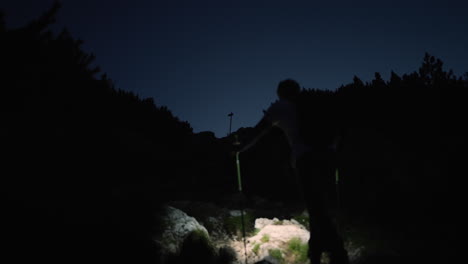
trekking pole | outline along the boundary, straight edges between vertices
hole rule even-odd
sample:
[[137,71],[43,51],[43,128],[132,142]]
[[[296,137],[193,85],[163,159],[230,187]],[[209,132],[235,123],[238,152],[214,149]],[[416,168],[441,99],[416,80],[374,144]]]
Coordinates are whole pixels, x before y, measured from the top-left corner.
[[341,206],[340,187],[340,181],[338,168],[336,168],[335,171],[335,181],[336,187],[337,205],[337,222],[336,220],[337,226],[337,230],[339,234],[344,235],[341,228],[341,224],[340,221],[342,221]]
[[[247,264],[247,257],[246,236],[245,225],[244,212],[242,196],[243,198],[242,190],[242,186],[241,175],[240,166],[239,153],[240,152],[236,151],[236,166],[237,170],[238,188],[239,192],[241,196],[240,206],[241,216],[241,222],[243,238],[244,249],[245,257],[245,264]],[[240,145],[237,134],[236,136],[235,134],[235,140],[234,145]]]
[[339,183],[340,185],[339,179],[339,175],[338,168],[336,168],[335,171],[335,182],[336,186],[337,202],[337,208],[339,212],[340,210],[341,205],[340,200],[340,188]]
[[228,135],[231,135],[232,119],[233,114],[234,115],[232,112],[229,114],[228,115],[230,118],[229,133]]

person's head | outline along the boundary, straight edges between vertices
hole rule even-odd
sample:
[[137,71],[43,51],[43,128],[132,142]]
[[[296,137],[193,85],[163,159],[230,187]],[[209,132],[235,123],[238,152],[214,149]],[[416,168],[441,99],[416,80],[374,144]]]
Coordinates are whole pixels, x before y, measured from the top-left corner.
[[284,99],[293,102],[295,102],[297,98],[300,93],[301,89],[298,82],[292,79],[287,79],[280,82],[277,89],[277,94],[280,99]]

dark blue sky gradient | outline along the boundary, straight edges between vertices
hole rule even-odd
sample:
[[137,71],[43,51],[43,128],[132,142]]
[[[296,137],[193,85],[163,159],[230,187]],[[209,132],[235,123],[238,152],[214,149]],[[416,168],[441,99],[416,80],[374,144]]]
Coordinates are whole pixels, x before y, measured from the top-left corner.
[[[276,100],[275,88],[278,82],[286,78],[295,78],[304,88],[335,89],[352,81],[354,75],[369,82],[377,71],[387,80],[392,70],[399,74],[410,73],[418,68],[426,51],[443,60],[447,69],[453,69],[458,76],[468,71],[468,1],[413,1],[409,0],[379,1],[239,1],[218,0],[166,1],[138,0],[127,1],[107,0],[64,0],[55,29],[67,27],[74,37],[85,40],[84,49],[96,55],[96,64],[114,80],[117,88],[134,92],[142,98],[153,97],[157,106],[166,105],[179,119],[190,122],[195,132],[211,130],[219,137],[226,136],[229,126],[228,112],[234,112],[233,129],[255,125],[271,102]],[[15,0],[2,3],[8,27],[17,27],[36,17],[51,6],[52,0]]]

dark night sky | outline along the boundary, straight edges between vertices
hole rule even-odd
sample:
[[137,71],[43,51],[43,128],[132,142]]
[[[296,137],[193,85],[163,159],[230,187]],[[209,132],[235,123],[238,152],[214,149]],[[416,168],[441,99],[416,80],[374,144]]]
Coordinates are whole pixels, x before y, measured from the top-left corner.
[[[117,88],[134,92],[143,98],[153,97],[158,106],[165,105],[182,120],[190,122],[195,132],[211,130],[219,137],[227,135],[229,124],[227,113],[234,112],[233,129],[255,125],[271,102],[276,99],[275,89],[278,82],[286,78],[295,78],[306,88],[335,89],[352,81],[354,74],[364,81],[370,81],[376,71],[388,80],[391,69],[399,74],[410,73],[418,68],[426,51],[443,60],[447,69],[453,69],[458,76],[468,71],[468,0],[428,1],[395,0],[391,1],[283,1],[199,0],[185,1],[169,0],[165,1],[143,0],[122,1],[116,0],[64,0],[55,29],[68,28],[74,37],[85,40],[84,49],[97,55],[96,64],[114,80]],[[1,2],[0,7],[5,11],[7,27],[17,27],[36,17],[51,6],[53,0],[15,0]]]

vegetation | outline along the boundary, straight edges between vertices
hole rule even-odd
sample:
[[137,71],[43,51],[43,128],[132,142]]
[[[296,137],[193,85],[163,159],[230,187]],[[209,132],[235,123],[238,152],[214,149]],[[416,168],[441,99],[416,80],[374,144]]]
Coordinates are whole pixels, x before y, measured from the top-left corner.
[[266,243],[270,241],[270,236],[268,234],[264,234],[261,239],[261,242]]
[[[94,55],[85,53],[81,48],[83,41],[75,39],[66,29],[55,36],[49,28],[61,6],[56,3],[52,8],[37,19],[18,29],[7,29],[0,13],[0,89],[0,114],[3,120],[0,142],[4,156],[2,170],[2,195],[5,199],[4,214],[9,216],[3,219],[10,228],[3,235],[9,246],[3,249],[13,256],[21,256],[17,261],[24,262],[46,260],[50,263],[61,262],[85,262],[91,257],[100,262],[124,262],[133,263],[154,262],[157,258],[151,236],[160,231],[157,217],[161,203],[183,190],[171,188],[171,182],[190,171],[190,165],[175,166],[191,157],[192,128],[187,122],[183,122],[173,115],[167,107],[155,105],[153,99],[142,99],[133,93],[115,89],[111,79],[105,74],[98,76],[99,68],[93,65]],[[42,237],[41,243],[32,247],[23,237]]]
[[255,217],[252,211],[248,210],[244,212],[244,216],[232,216],[225,218],[224,223],[225,229],[229,232],[227,233],[233,234],[239,237],[243,237],[242,230],[244,224],[245,231],[247,236],[251,236],[257,232],[254,226],[255,218]]
[[306,243],[302,243],[301,239],[297,238],[294,238],[287,242],[287,246],[288,250],[284,253],[289,256],[287,257],[292,259],[293,260],[288,263],[305,263],[308,259],[308,244]]
[[284,258],[281,250],[279,249],[270,249],[269,251],[269,255],[274,258],[280,263],[282,264],[285,263],[285,259]]
[[254,254],[258,255],[261,244],[256,243],[252,249],[252,250]]

